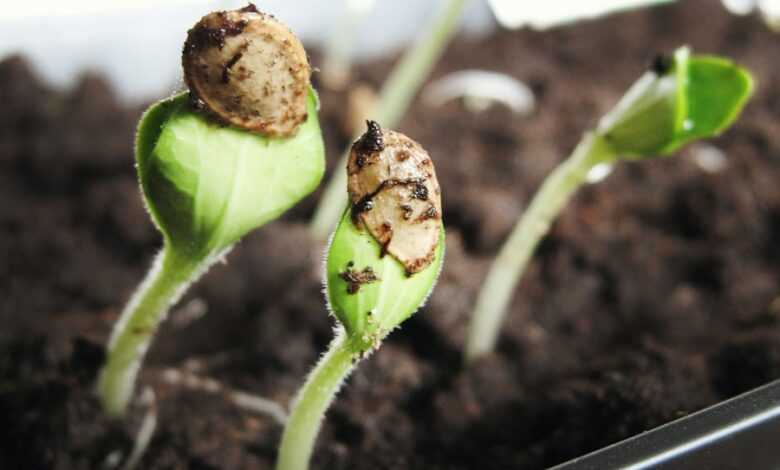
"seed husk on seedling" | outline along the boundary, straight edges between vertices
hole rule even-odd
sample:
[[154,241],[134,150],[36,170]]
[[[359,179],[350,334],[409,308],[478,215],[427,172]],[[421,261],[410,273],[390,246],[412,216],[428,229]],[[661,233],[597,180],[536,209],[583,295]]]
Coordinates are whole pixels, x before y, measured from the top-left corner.
[[424,303],[434,286],[442,265],[444,252],[444,232],[442,223],[440,190],[430,157],[417,143],[400,133],[381,130],[376,122],[369,122],[367,132],[353,144],[347,165],[350,206],[344,213],[328,248],[325,264],[325,289],[330,310],[338,321],[335,337],[326,353],[311,373],[296,398],[282,438],[277,464],[277,470],[303,470],[307,467],[322,419],[344,380],[359,361],[378,348],[385,336],[413,314]]
[[193,98],[226,123],[271,137],[288,137],[294,135],[298,128],[307,118],[307,99],[311,72],[306,53],[301,43],[287,27],[272,16],[261,12],[251,5],[240,10],[215,12],[205,16],[188,33],[182,56],[184,76]]
[[138,288],[115,325],[108,346],[107,361],[100,374],[97,393],[107,414],[120,417],[126,410],[142,360],[156,330],[168,310],[210,266],[225,255],[241,237],[283,213],[318,186],[324,172],[324,148],[317,117],[318,100],[309,83],[309,68],[303,48],[292,33],[272,17],[259,12],[251,5],[241,10],[208,14],[189,31],[183,54],[183,66],[190,91],[153,104],[140,119],[136,141],[136,165],[144,201],[153,221],[163,235],[163,247],[145,280]]
[[600,165],[610,165],[622,160],[646,160],[669,155],[692,141],[719,135],[735,121],[753,91],[753,80],[748,72],[727,59],[704,55],[692,55],[687,47],[679,48],[671,57],[658,57],[647,72],[630,88],[614,109],[602,118],[595,130],[586,133],[572,154],[548,176],[498,254],[480,291],[469,329],[465,353],[467,363],[493,350],[513,291],[538,243],[547,232],[555,218],[578,188],[584,184],[590,171]]
[[[397,125],[456,30],[461,16],[467,5],[467,0],[444,0],[429,24],[425,25],[418,40],[406,52],[395,66],[382,86],[377,104],[370,114],[375,121],[386,128],[391,128]],[[325,185],[310,224],[310,230],[315,239],[324,241],[338,223],[339,219],[348,203],[344,194],[344,188],[346,184],[346,174],[336,171]],[[346,165],[349,154],[349,148],[342,157],[340,166]]]

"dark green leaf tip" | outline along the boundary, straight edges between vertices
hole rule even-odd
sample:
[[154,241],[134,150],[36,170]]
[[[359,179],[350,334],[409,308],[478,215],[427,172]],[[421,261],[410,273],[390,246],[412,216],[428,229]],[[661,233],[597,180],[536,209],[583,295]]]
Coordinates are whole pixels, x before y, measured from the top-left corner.
[[740,114],[753,92],[754,82],[750,73],[730,60],[721,57],[706,55],[687,56],[687,52],[679,51],[675,56],[678,63],[677,80],[681,83],[677,106],[678,107],[674,138],[661,152],[665,154],[671,153],[693,140],[717,136],[730,127]]

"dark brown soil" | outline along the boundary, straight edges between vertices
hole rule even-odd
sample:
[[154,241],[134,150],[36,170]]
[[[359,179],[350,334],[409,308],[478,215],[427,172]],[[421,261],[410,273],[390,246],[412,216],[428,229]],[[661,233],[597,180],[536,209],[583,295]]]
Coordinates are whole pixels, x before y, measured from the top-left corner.
[[[438,110],[417,105],[399,127],[426,147],[435,159],[443,192],[449,249],[444,272],[429,305],[405,324],[351,378],[328,415],[313,462],[317,469],[535,469],[559,463],[717,402],[780,376],[780,63],[777,59],[778,40],[755,18],[730,17],[712,0],[692,0],[647,11],[628,13],[549,32],[501,32],[482,40],[457,40],[435,72],[436,77],[467,67],[504,71],[529,83],[538,94],[538,110],[532,117],[515,117],[500,107],[475,116],[454,102]],[[75,89],[64,93],[43,86],[20,58],[0,63],[0,390],[0,469],[99,469],[113,455],[128,455],[142,413],[139,407],[127,423],[110,423],[101,416],[91,391],[111,323],[149,265],[160,241],[141,205],[133,169],[132,136],[141,108],[123,109],[102,79],[86,76]],[[271,419],[237,408],[220,396],[173,386],[162,380],[165,367],[185,368],[286,405],[331,337],[332,322],[324,310],[319,277],[320,248],[308,240],[305,224],[317,199],[315,194],[280,220],[250,236],[185,297],[157,338],[141,380],[155,389],[160,423],[141,467],[147,469],[267,469],[272,465],[281,430]],[[724,171],[706,174],[694,161],[695,145],[666,160],[620,165],[605,182],[582,190],[544,241],[517,293],[497,353],[465,371],[459,364],[465,322],[489,260],[542,179],[644,69],[655,54],[686,43],[701,51],[723,53],[751,68],[758,81],[757,95],[735,127],[713,143],[729,156]],[[345,94],[323,91],[323,120],[331,166],[348,139],[339,129]],[[391,60],[359,68],[358,79],[377,85],[386,76]],[[208,314],[189,322],[186,310],[205,305]]]

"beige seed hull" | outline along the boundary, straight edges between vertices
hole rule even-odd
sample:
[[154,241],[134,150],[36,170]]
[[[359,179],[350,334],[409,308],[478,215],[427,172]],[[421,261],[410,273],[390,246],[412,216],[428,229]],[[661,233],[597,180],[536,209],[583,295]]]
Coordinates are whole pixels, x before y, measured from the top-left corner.
[[306,100],[310,79],[310,69],[304,48],[300,42],[287,27],[271,16],[258,12],[251,7],[240,10],[212,13],[204,17],[189,31],[182,58],[186,82],[194,98],[209,111],[225,122],[238,127],[272,137],[286,137],[294,135],[298,128],[307,118]]
[[[356,224],[368,230],[383,247],[384,251],[401,262],[410,275],[425,269],[433,260],[441,229],[441,193],[431,158],[421,146],[401,133],[378,130],[372,138],[371,130],[353,145],[348,164],[348,189],[353,208],[353,219]],[[381,151],[376,144],[377,140],[381,141]],[[376,139],[380,132],[382,138]]]

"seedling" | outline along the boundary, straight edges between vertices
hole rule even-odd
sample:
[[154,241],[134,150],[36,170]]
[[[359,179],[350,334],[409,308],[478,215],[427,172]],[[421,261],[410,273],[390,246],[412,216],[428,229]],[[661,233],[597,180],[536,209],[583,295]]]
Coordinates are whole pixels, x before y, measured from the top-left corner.
[[726,59],[712,56],[691,56],[689,48],[681,48],[670,58],[659,57],[652,66],[629,90],[612,111],[602,118],[595,130],[585,134],[571,156],[549,175],[503,246],[494,262],[482,287],[472,316],[465,354],[468,362],[492,350],[514,289],[540,239],[547,233],[553,220],[578,188],[584,184],[589,173],[598,165],[610,165],[621,160],[643,160],[671,154],[691,141],[720,134],[734,122],[752,92],[753,82],[748,72]]
[[478,113],[487,109],[494,104],[502,104],[517,115],[528,115],[533,112],[535,105],[535,98],[532,90],[527,85],[508,75],[501,73],[484,70],[461,70],[450,74],[431,83],[422,91],[422,101],[429,106],[440,106],[453,99],[461,99],[466,109],[472,112]]
[[376,0],[343,0],[343,10],[340,15],[334,29],[325,45],[321,77],[323,84],[332,89],[343,90],[348,84],[350,78],[352,49],[355,43],[355,34],[358,27],[365,19],[373,8]]
[[243,235],[275,218],[316,188],[324,173],[324,148],[317,118],[317,99],[309,83],[309,66],[301,43],[283,24],[249,6],[241,10],[208,14],[189,32],[183,55],[184,74],[191,91],[156,103],[141,118],[136,139],[136,162],[143,198],[155,225],[163,235],[163,249],[115,325],[108,346],[107,361],[100,374],[97,393],[107,414],[120,417],[126,410],[144,354],[167,310],[214,262],[222,258]]
[[[380,125],[389,128],[395,127],[408,108],[413,98],[437,61],[453,34],[466,4],[466,0],[448,0],[443,2],[441,8],[430,24],[425,27],[424,33],[418,40],[403,56],[391,72],[381,90],[378,104],[372,114]],[[310,224],[310,230],[315,238],[324,241],[336,225],[347,204],[344,192],[347,177],[341,172],[336,172],[326,184],[320,200]],[[347,163],[348,151],[346,151],[338,166],[343,168]]]
[[326,411],[344,380],[359,361],[378,348],[387,334],[408,318],[423,304],[433,287],[442,265],[444,250],[444,232],[441,219],[440,191],[431,159],[419,145],[400,133],[381,130],[376,123],[370,122],[368,131],[353,144],[348,162],[348,189],[351,205],[344,214],[331,240],[325,263],[325,289],[330,310],[339,322],[334,339],[325,354],[311,373],[296,398],[283,435],[277,463],[277,470],[299,470],[307,468],[320,425]]

